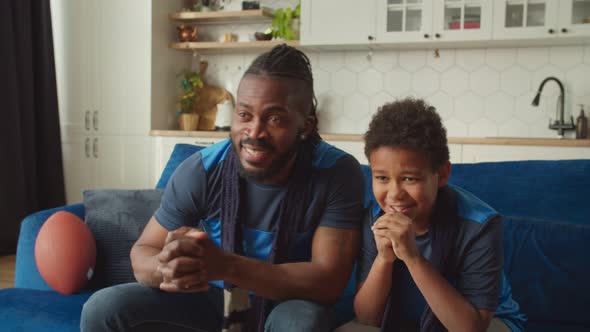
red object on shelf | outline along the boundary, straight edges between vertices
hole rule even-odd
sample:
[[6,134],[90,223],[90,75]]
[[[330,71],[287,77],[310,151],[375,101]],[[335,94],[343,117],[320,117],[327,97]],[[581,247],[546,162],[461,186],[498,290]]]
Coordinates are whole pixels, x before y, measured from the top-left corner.
[[[464,29],[479,29],[480,27],[480,22],[464,22],[463,30]],[[449,23],[449,29],[452,30],[460,29],[460,22],[453,22]]]

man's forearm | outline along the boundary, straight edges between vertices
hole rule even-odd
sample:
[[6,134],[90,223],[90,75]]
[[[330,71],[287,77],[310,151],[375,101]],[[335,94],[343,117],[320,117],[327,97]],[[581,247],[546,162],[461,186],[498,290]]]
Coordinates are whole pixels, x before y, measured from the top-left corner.
[[136,245],[132,247],[130,256],[135,278],[141,284],[157,289],[163,280],[162,275],[157,268],[159,264],[156,256],[162,251],[157,248],[141,245]]
[[282,264],[271,264],[231,253],[228,257],[228,266],[230,266],[224,279],[240,287],[254,292],[259,296],[276,301],[280,301],[297,298],[309,300],[328,305],[336,302],[344,288],[352,271],[352,267],[346,271],[336,274],[332,271],[328,271],[319,264],[311,262],[290,263]]

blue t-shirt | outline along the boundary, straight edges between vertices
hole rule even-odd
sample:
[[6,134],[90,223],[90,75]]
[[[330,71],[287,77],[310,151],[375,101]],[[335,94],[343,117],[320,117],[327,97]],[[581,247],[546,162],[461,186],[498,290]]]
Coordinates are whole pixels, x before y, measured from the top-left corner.
[[[327,227],[360,229],[363,211],[363,176],[358,162],[350,155],[322,141],[316,147],[313,154],[313,166],[309,184],[311,188],[311,199],[306,209],[304,221],[300,226],[293,245],[290,249],[289,262],[310,261],[312,237],[318,226]],[[221,247],[221,216],[222,166],[228,150],[232,147],[229,139],[199,151],[182,162],[172,176],[165,190],[160,207],[155,213],[156,220],[167,230],[173,230],[183,226],[202,227],[216,244]],[[246,180],[240,199],[243,231],[243,248],[245,256],[262,260],[266,260],[271,249],[279,211],[280,202],[286,191],[286,185],[269,185]],[[216,281],[212,283],[220,287],[222,282]]]
[[[514,331],[523,331],[525,316],[519,312],[519,305],[512,299],[510,286],[502,270],[503,262],[502,231],[501,216],[488,205],[469,192],[455,186],[447,186],[439,191],[437,199],[456,207],[454,216],[449,214],[448,218],[453,218],[459,223],[457,237],[453,249],[457,274],[456,279],[450,281],[453,285],[475,308],[495,311],[495,316],[501,319]],[[371,227],[382,212],[374,198],[369,204],[362,229],[362,244],[359,262],[358,282],[364,282],[378,253]],[[404,264],[399,280],[403,284],[400,288],[401,307],[400,320],[418,323],[424,309],[426,302],[406,267]],[[423,257],[430,261],[432,260],[431,231],[416,237],[416,245]],[[431,215],[442,215],[435,212]]]

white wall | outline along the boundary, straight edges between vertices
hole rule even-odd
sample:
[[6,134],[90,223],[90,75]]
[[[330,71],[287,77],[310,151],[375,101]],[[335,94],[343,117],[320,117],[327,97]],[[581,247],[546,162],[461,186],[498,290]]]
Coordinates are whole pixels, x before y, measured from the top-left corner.
[[[377,107],[387,102],[410,95],[425,98],[440,112],[450,136],[459,137],[514,136],[531,137],[552,137],[556,132],[547,128],[550,118],[555,119],[558,89],[554,81],[545,85],[540,106],[532,108],[531,103],[542,80],[549,76],[554,76],[561,80],[566,90],[566,117],[579,115],[577,104],[586,104],[587,114],[590,109],[590,46],[569,46],[564,47],[507,48],[491,49],[442,49],[438,58],[432,50],[408,51],[376,51],[369,60],[368,53],[360,51],[307,53],[312,62],[316,94],[319,101],[320,128],[323,132],[336,133],[363,133]],[[235,95],[238,81],[255,54],[240,55],[218,55],[205,57],[210,63],[209,82],[223,86]]]

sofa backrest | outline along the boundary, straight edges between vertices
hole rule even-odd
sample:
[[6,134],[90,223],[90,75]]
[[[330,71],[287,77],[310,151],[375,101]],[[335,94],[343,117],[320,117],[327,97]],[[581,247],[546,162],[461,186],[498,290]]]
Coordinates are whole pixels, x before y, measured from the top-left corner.
[[456,164],[452,166],[450,183],[470,191],[504,215],[570,223],[590,225],[590,160],[553,160],[549,161],[523,161],[493,162],[470,164]]
[[[538,330],[533,327],[552,325],[554,330],[565,330],[577,331],[590,327],[587,311],[590,289],[590,266],[584,252],[590,240],[590,160],[556,160],[552,161],[525,161],[495,162],[453,165],[450,183],[468,190],[493,207],[503,215],[504,270],[512,288],[513,297],[519,304],[522,312],[528,316],[530,330]],[[362,165],[366,182],[371,181],[370,169]],[[373,195],[368,182],[365,188],[369,198]]]
[[590,241],[590,160],[548,160],[543,161],[524,161],[494,162],[452,165],[450,183],[465,188],[492,206],[503,215],[504,270],[511,284],[514,298],[528,317],[530,327],[542,325],[549,321],[562,323],[558,330],[565,327],[590,327],[590,320],[586,314],[590,290],[590,267],[585,256],[585,249]]
[[[516,161],[453,165],[450,183],[465,188],[489,204],[504,215],[504,248],[505,264],[504,269],[512,287],[514,299],[521,305],[522,311],[527,314],[531,323],[554,321],[572,326],[589,326],[590,322],[586,317],[585,306],[590,289],[590,267],[586,262],[583,248],[590,242],[590,204],[586,204],[590,193],[590,160],[562,160],[558,161]],[[183,160],[204,147],[177,143],[156,187],[164,189],[173,172]],[[365,181],[366,203],[372,199],[370,167],[361,165]],[[345,292],[354,292],[355,284],[352,278]]]
[[184,144],[180,143],[176,144],[156,186],[157,189],[165,189],[166,186],[171,176],[178,166],[187,158],[205,147],[189,144]]

